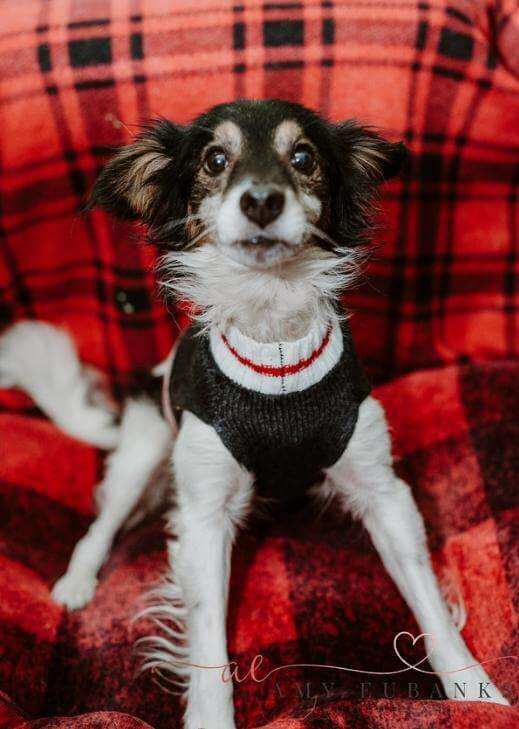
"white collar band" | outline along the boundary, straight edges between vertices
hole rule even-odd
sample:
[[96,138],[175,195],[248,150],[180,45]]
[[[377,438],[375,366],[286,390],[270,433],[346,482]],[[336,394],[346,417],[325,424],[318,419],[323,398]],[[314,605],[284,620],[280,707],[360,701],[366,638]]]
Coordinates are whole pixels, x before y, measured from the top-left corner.
[[215,327],[210,330],[210,343],[211,351],[217,365],[225,375],[242,387],[265,394],[278,395],[304,390],[320,381],[338,362],[343,351],[343,337],[339,322],[336,320],[327,324],[313,326],[305,337],[295,341],[260,343],[246,336],[235,327],[231,327],[225,333]]

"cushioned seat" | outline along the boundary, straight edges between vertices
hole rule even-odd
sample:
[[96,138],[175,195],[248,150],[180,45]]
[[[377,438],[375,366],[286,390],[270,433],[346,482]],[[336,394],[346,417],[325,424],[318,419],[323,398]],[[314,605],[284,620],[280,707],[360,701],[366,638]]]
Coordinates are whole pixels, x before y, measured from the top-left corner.
[[[439,699],[442,694],[435,677],[413,671],[377,679],[369,671],[394,671],[405,667],[395,654],[393,638],[403,630],[416,637],[420,632],[361,527],[343,515],[333,503],[324,516],[316,516],[315,510],[300,510],[269,524],[255,523],[241,538],[233,560],[229,624],[230,649],[242,678],[258,653],[265,658],[255,675],[235,685],[238,727],[259,726],[291,713],[308,719],[271,726],[313,726],[320,716],[327,726],[342,727],[364,716],[378,726],[387,709],[387,722],[412,727],[427,716],[427,726],[443,726],[452,719],[456,726],[474,726],[486,716],[511,727],[513,709],[473,704],[452,706],[415,700]],[[83,533],[90,519],[90,495],[101,464],[97,452],[64,436],[51,424],[20,409],[0,415],[2,454],[0,469],[2,525],[0,633],[2,642],[1,681],[5,693],[30,716],[79,714],[113,708],[143,719],[156,729],[177,726],[180,710],[177,698],[154,683],[150,676],[133,677],[137,665],[131,643],[151,626],[132,622],[144,592],[155,583],[165,569],[165,543],[161,519],[156,518],[121,536],[101,574],[95,599],[81,612],[68,613],[50,601],[49,588],[64,569],[76,539]],[[517,582],[514,536],[517,518],[519,363],[494,363],[417,372],[380,387],[374,393],[384,403],[392,427],[399,472],[409,480],[427,525],[434,563],[450,601],[463,601],[467,616],[463,634],[472,651],[510,698],[517,696],[517,660],[513,660],[516,619],[512,600]],[[412,665],[424,656],[420,641],[412,649],[410,636],[400,636],[397,647]],[[366,675],[324,668],[285,668],[265,678],[270,669],[295,663],[322,664],[365,671]],[[117,726],[95,715],[91,726]],[[17,459],[5,457],[17,443]]]

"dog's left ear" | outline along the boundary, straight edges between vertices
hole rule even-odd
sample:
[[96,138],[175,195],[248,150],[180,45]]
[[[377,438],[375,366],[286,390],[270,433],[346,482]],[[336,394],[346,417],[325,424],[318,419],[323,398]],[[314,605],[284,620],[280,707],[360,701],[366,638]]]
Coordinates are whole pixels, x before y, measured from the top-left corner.
[[401,170],[408,156],[408,150],[402,142],[392,143],[386,140],[373,130],[362,126],[353,121],[347,121],[336,126],[336,131],[343,159],[349,158],[351,165],[355,171],[374,183],[380,183],[397,175]]

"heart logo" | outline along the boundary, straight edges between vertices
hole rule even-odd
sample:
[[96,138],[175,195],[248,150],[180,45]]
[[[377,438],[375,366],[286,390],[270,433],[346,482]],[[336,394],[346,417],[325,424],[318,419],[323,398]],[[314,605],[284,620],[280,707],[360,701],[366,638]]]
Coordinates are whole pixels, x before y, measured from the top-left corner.
[[[407,668],[421,670],[417,667],[424,663],[434,651],[434,647],[435,635],[427,633],[422,633],[415,637],[409,631],[401,631],[396,634],[393,640],[393,649],[396,655],[399,659]],[[410,639],[412,648],[416,645],[419,640],[427,638],[431,640],[432,646],[430,650],[420,660],[413,664],[409,663],[407,659],[401,654],[398,644],[403,637]],[[420,672],[431,673],[428,671],[422,671]]]

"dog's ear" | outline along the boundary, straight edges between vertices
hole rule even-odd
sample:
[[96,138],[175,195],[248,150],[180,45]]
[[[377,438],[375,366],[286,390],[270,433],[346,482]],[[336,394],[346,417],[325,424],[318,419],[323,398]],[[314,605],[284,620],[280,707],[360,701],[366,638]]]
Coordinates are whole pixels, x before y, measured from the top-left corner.
[[343,159],[348,158],[354,170],[373,183],[380,183],[397,175],[401,170],[408,156],[408,150],[402,142],[392,143],[386,140],[370,128],[364,127],[353,121],[347,121],[336,126],[336,131],[340,147],[340,152]]
[[121,148],[102,170],[93,187],[87,208],[100,207],[121,219],[149,222],[153,216],[153,211],[160,196],[160,182],[166,168],[173,160],[184,134],[184,129],[166,120],[160,120],[145,127],[132,143]]

